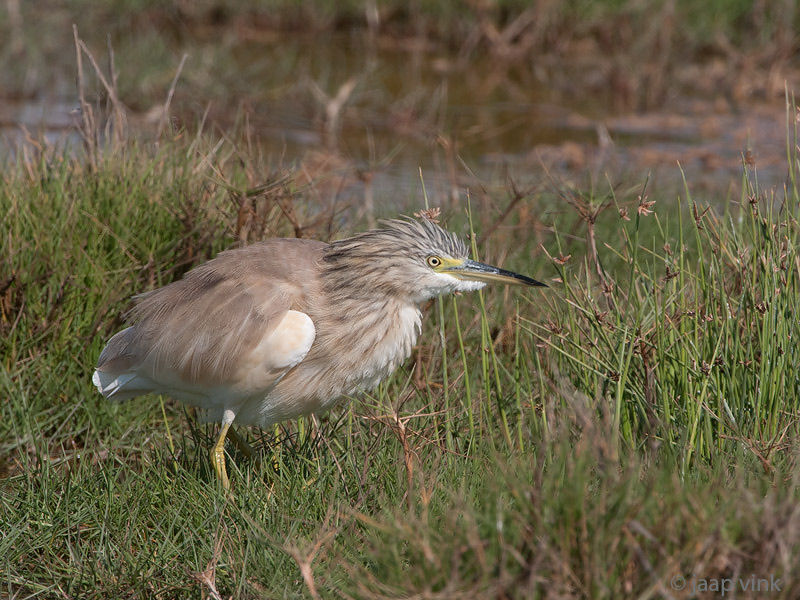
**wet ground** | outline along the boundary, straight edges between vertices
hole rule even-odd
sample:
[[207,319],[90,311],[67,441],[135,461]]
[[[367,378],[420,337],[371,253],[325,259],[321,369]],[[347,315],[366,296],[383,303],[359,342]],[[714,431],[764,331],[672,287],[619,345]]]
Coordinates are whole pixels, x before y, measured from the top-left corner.
[[[116,42],[124,49],[115,56],[121,95],[132,127],[153,132],[164,115],[164,101],[183,54],[187,56],[169,107],[169,121],[174,129],[193,128],[202,121],[207,131],[237,131],[233,138],[253,140],[275,165],[292,164],[307,172],[309,178],[328,185],[330,193],[360,203],[368,186],[375,199],[401,211],[421,198],[420,170],[435,204],[460,195],[477,181],[514,180],[519,186],[560,186],[566,183],[636,185],[649,176],[651,192],[660,186],[681,189],[681,166],[695,193],[707,191],[706,201],[737,199],[743,160],[757,167],[761,184],[781,186],[786,169],[787,127],[794,128],[795,115],[778,89],[756,101],[739,102],[722,88],[716,94],[705,70],[697,70],[697,88],[687,76],[655,110],[620,109],[611,94],[596,94],[579,68],[569,90],[552,84],[552,63],[544,75],[486,58],[452,56],[431,44],[373,40],[343,35],[318,36],[209,31],[176,45],[166,45],[152,58],[125,39]],[[0,96],[0,139],[6,151],[44,137],[49,143],[81,143],[74,127],[78,106],[73,55],[66,53],[62,62],[54,65],[46,87],[17,94],[10,90]],[[86,93],[103,105],[103,86],[87,77]],[[106,48],[92,48],[104,64]],[[560,67],[567,73],[575,66],[566,63]]]

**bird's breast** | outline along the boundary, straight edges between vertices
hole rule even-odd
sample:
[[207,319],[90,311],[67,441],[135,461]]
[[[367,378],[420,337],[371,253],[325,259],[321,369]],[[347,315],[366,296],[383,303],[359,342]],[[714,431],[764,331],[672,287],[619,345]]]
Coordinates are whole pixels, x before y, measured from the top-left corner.
[[287,374],[272,393],[269,403],[290,407],[293,414],[280,416],[284,418],[325,410],[341,397],[372,389],[401,365],[410,355],[421,329],[421,313],[415,305],[385,306],[383,310],[351,315],[345,322],[333,322],[317,321],[317,338],[306,358]]
[[364,343],[361,347],[363,352],[361,376],[351,393],[359,389],[369,390],[375,387],[386,377],[399,367],[410,355],[421,329],[421,312],[414,306],[405,306],[400,308],[380,327],[373,329],[371,333],[366,333]]

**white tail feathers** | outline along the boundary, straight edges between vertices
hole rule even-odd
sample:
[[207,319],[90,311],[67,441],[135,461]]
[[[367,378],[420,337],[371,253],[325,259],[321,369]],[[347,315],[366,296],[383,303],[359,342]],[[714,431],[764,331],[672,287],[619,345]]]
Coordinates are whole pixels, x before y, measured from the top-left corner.
[[100,393],[105,397],[115,401],[124,401],[142,395],[156,391],[157,388],[156,383],[149,379],[133,373],[125,373],[119,374],[97,370],[93,374],[92,381]]

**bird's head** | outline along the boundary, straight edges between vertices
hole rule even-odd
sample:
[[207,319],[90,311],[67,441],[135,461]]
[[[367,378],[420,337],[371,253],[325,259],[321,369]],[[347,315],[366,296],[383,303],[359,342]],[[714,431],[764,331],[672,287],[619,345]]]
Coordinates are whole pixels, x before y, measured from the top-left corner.
[[484,287],[486,283],[500,283],[530,286],[547,286],[528,277],[469,259],[468,247],[460,238],[427,219],[396,219],[382,222],[382,227],[331,243],[324,257],[328,272],[335,278],[367,289],[372,288],[419,303],[434,297],[458,291],[472,291]]

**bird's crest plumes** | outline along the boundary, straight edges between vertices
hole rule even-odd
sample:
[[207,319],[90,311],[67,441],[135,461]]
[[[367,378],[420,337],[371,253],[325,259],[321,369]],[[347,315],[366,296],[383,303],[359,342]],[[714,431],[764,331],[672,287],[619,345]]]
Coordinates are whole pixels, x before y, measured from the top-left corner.
[[406,218],[381,221],[381,227],[332,243],[325,256],[326,262],[334,262],[345,256],[350,257],[368,254],[374,256],[392,257],[400,252],[407,255],[418,255],[422,257],[432,253],[440,254],[456,258],[465,258],[469,255],[467,246],[458,236],[443,229],[427,218],[416,219]]

